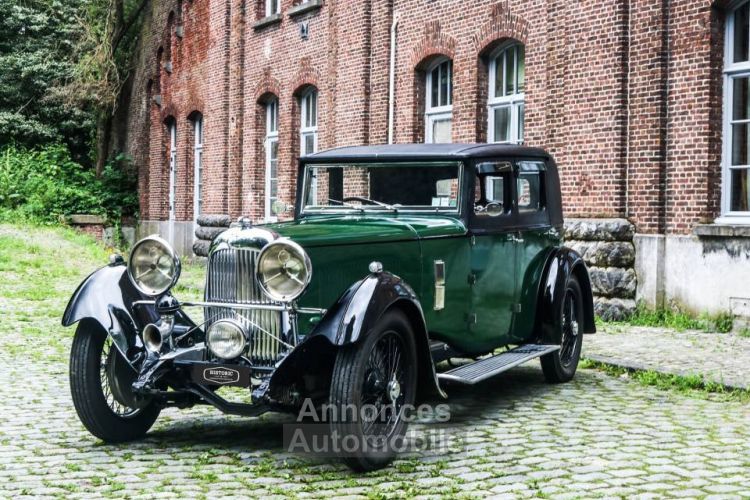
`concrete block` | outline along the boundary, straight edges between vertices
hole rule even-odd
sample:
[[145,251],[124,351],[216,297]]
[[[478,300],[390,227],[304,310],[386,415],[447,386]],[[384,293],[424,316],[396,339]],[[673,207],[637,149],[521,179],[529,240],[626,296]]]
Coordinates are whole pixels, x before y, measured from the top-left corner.
[[197,223],[199,226],[218,227],[222,227],[229,228],[231,221],[230,215],[221,214],[217,215],[213,214],[200,214],[197,219]]
[[602,267],[614,267],[629,268],[633,266],[635,262],[635,248],[633,243],[625,241],[567,241],[566,245],[580,253],[588,265]]
[[564,229],[564,240],[603,241],[631,241],[634,234],[634,227],[627,219],[609,218],[611,219],[604,218],[600,219],[566,219]]
[[599,297],[594,297],[594,306],[595,314],[605,320],[610,321],[620,321],[625,320],[633,314],[636,308],[636,304],[634,300],[630,299],[611,298]]
[[634,299],[636,295],[636,272],[632,269],[628,269],[612,267],[603,268],[597,267],[590,267],[589,271],[593,293],[596,295],[607,297],[614,297],[628,299]]
[[215,237],[224,232],[228,228],[220,227],[210,227],[198,226],[195,231],[195,235],[197,239],[203,240],[212,241]]
[[665,264],[665,235],[635,234],[633,240],[635,251],[635,269],[637,280],[636,301],[641,302],[651,308],[660,308],[664,306],[665,292],[665,280],[664,276]]

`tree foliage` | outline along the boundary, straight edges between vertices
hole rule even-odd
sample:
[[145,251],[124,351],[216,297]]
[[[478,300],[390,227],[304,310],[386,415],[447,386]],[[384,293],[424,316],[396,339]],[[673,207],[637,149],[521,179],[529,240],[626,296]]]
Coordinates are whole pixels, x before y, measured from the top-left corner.
[[52,224],[60,222],[65,216],[82,213],[102,215],[115,222],[126,216],[136,215],[138,207],[137,182],[134,169],[124,156],[116,157],[106,164],[101,175],[97,177],[93,169],[84,167],[72,159],[65,145],[51,145],[30,150],[11,146],[0,152],[0,220],[21,220]]
[[96,129],[97,141],[96,153],[97,159],[97,171],[99,173],[109,155],[110,134],[112,127],[112,118],[120,101],[121,92],[132,68],[132,62],[139,33],[139,23],[142,13],[150,0],[88,0],[82,17],[81,32],[75,47],[78,62],[75,68],[73,79],[65,89],[70,98],[70,102],[80,108],[91,108],[96,111],[97,121]]
[[61,142],[67,145],[74,157],[80,161],[88,161],[95,117],[93,109],[87,105],[69,106],[63,88],[74,79],[77,64],[73,58],[76,45],[82,34],[80,19],[88,0],[0,0],[0,145],[14,143],[28,148],[52,142]]

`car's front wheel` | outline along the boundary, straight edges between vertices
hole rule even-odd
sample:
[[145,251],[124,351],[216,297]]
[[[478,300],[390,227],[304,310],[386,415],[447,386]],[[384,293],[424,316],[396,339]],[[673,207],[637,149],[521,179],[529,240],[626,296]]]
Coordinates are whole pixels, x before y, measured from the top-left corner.
[[136,374],[114,345],[111,338],[102,331],[98,331],[85,321],[80,323],[76,331],[71,350],[70,365],[70,383],[73,402],[81,422],[92,434],[106,442],[121,442],[139,438],[146,434],[160,413],[160,408],[154,402],[135,396],[131,390],[131,385],[135,378]]
[[330,392],[331,422],[331,435],[340,445],[344,462],[353,469],[360,471],[374,470],[385,466],[393,459],[402,442],[407,426],[404,408],[414,404],[417,385],[416,351],[413,330],[408,318],[400,311],[392,310],[385,313],[374,331],[363,341],[355,345],[343,347],[338,353],[334,367]]
[[570,381],[575,375],[580,358],[583,333],[582,328],[584,316],[583,307],[583,298],[580,286],[575,276],[571,276],[567,283],[565,294],[562,301],[560,314],[559,333],[561,341],[559,350],[541,357],[541,365],[546,381],[552,383],[561,383]]

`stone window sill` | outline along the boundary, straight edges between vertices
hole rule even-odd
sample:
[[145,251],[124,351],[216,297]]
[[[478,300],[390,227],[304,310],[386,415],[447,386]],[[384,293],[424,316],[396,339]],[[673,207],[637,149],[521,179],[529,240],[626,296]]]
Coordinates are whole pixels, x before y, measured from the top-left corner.
[[698,225],[694,230],[695,235],[702,238],[750,238],[750,225],[746,225],[725,223],[718,223],[714,224],[710,224]]
[[282,17],[281,12],[273,15],[265,17],[255,22],[252,26],[254,30],[258,30],[269,26],[281,22]]
[[311,11],[319,9],[322,5],[322,0],[310,0],[301,3],[289,9],[288,13],[289,17],[293,17],[298,16]]

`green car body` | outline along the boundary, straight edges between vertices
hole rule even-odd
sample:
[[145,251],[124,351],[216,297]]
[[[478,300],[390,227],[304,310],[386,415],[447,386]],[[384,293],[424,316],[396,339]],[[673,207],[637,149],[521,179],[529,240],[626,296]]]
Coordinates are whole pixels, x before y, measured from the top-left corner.
[[[341,213],[305,214],[302,204],[304,184],[300,182],[295,220],[263,226],[303,246],[311,259],[313,274],[309,287],[299,300],[301,307],[329,308],[349,286],[362,278],[372,261],[380,262],[385,270],[403,279],[415,292],[421,305],[430,340],[441,341],[460,352],[472,355],[483,354],[501,346],[530,342],[540,333],[539,309],[544,307],[544,279],[549,278],[550,260],[561,251],[562,218],[557,169],[551,157],[539,149],[490,145],[405,145],[392,147],[341,148],[301,159],[299,178],[304,179],[307,165],[392,165],[422,163],[455,161],[461,166],[463,205],[453,214],[373,210],[360,213],[345,210]],[[474,218],[473,195],[478,181],[477,165],[490,161],[509,162],[514,168],[507,174],[516,180],[518,173],[517,162],[531,160],[544,163],[543,202],[539,212],[526,217],[518,212],[516,181],[512,182],[505,212],[493,218],[489,226]],[[587,332],[594,332],[590,285],[585,267],[580,260],[575,263],[587,297]],[[435,308],[435,262],[444,262],[444,306]],[[300,321],[300,334],[312,331],[317,317],[313,315]]]

